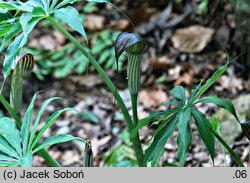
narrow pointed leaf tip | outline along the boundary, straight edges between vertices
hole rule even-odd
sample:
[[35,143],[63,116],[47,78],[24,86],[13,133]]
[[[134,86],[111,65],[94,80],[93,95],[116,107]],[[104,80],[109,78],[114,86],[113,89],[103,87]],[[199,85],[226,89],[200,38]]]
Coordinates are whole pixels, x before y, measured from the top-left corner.
[[[139,35],[134,33],[124,32],[123,32],[119,34],[114,44],[115,48],[115,54],[117,61],[119,57],[125,50],[129,52],[130,53],[139,55],[147,52],[149,48],[149,43],[142,39],[143,38]],[[137,47],[135,48],[131,48],[135,46]]]

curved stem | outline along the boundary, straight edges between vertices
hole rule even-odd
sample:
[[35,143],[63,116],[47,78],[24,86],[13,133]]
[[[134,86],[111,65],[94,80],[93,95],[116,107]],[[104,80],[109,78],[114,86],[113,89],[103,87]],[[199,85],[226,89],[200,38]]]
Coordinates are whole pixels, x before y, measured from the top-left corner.
[[[129,130],[130,133],[134,127],[133,123],[126,107],[122,99],[113,83],[99,64],[79,42],[77,39],[76,39],[67,31],[56,21],[55,21],[53,17],[48,16],[47,18],[51,23],[53,25],[69,39],[89,60],[89,61],[97,71],[100,75],[112,93],[121,109],[122,112]],[[140,140],[138,133],[136,137],[132,142],[135,152],[139,167],[140,166],[144,166],[143,161],[143,153]],[[135,121],[137,124],[138,119]],[[136,100],[137,102],[137,98],[136,96]]]
[[78,40],[77,40],[67,31],[56,21],[52,17],[48,16],[47,18],[51,23],[53,25],[69,39],[84,55],[88,58],[90,62],[101,76],[104,81],[107,85],[110,90],[114,96],[115,96],[118,103],[124,116],[125,120],[130,131],[133,129],[133,124],[126,107],[120,96],[117,92],[116,88],[110,79],[105,72],[98,63],[89,53],[79,42]]

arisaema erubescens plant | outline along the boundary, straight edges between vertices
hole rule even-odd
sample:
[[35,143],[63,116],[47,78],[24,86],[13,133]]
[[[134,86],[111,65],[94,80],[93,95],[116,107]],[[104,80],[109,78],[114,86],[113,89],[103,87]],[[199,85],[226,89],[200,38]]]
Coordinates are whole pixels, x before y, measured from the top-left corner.
[[56,144],[73,140],[77,140],[84,141],[83,139],[67,134],[59,134],[49,137],[40,143],[39,144],[41,138],[44,133],[55,121],[63,112],[71,108],[66,108],[55,112],[48,118],[42,128],[38,131],[38,126],[42,115],[46,107],[51,101],[56,100],[61,98],[55,97],[51,98],[45,101],[39,111],[35,119],[34,123],[32,123],[32,113],[34,106],[37,93],[35,94],[32,99],[31,103],[26,111],[22,123],[21,128],[19,131],[16,124],[11,118],[5,117],[0,118],[0,162],[0,166],[15,166],[28,167],[32,166],[32,159],[33,155],[42,149],[49,146]]
[[[189,150],[192,135],[189,122],[193,118],[202,140],[206,146],[213,160],[215,152],[214,153],[215,137],[221,142],[230,153],[239,166],[243,166],[239,158],[212,127],[206,116],[194,107],[198,103],[214,103],[227,110],[235,116],[236,120],[238,120],[233,106],[229,100],[222,99],[213,96],[211,97],[200,98],[204,93],[225,71],[229,63],[228,62],[217,70],[211,78],[204,84],[198,85],[191,93],[189,97],[186,96],[185,91],[182,86],[178,86],[171,91],[174,99],[166,104],[174,107],[169,110],[153,113],[149,117],[139,120],[137,113],[137,98],[140,87],[140,63],[143,55],[148,49],[149,44],[138,35],[133,33],[121,33],[117,38],[115,42],[115,55],[117,63],[120,55],[125,51],[127,53],[128,61],[127,73],[128,77],[128,86],[131,96],[133,116],[131,119],[127,108],[113,83],[102,68],[89,52],[87,48],[83,45],[66,30],[65,24],[70,27],[84,37],[87,44],[87,37],[83,26],[82,19],[76,9],[70,5],[80,0],[64,0],[60,1],[56,0],[29,0],[24,3],[20,1],[10,1],[8,2],[0,1],[0,13],[4,16],[1,16],[0,29],[0,37],[2,37],[2,42],[0,48],[0,52],[11,42],[6,51],[6,56],[4,60],[4,78],[7,79],[11,73],[11,69],[15,64],[15,57],[20,54],[21,48],[25,46],[28,41],[28,37],[39,21],[46,20],[69,39],[74,46],[82,53],[98,72],[114,96],[124,116],[137,161],[139,166],[156,165],[164,150],[164,146],[167,141],[172,135],[174,130],[177,128],[179,133],[177,140],[179,147],[177,155],[181,165],[183,166]],[[56,140],[45,141],[39,145],[38,142],[43,132],[43,128],[39,131],[38,136],[34,137],[35,129],[38,120],[34,122],[34,127],[29,132],[30,124],[30,111],[33,107],[28,108],[25,115],[28,119],[24,118],[22,126],[21,121],[2,95],[0,95],[0,100],[11,115],[16,123],[21,127],[21,133],[15,132],[17,138],[21,138],[23,149],[20,151],[19,147],[10,147],[19,153],[15,158],[19,162],[24,156],[29,159],[36,149],[43,148],[42,144],[50,144]],[[158,122],[159,126],[153,134],[153,139],[144,153],[138,132],[141,127],[146,125],[150,122]],[[50,160],[52,166],[58,166],[58,163],[53,160],[45,151],[41,149],[43,156],[47,161]],[[105,2],[111,4],[106,0],[89,0],[87,1],[101,3]],[[85,164],[89,166],[94,163],[89,159],[84,159]],[[6,124],[14,125],[9,118],[3,118]],[[47,120],[49,121],[53,119],[63,111],[68,109],[64,109]],[[68,135],[64,141],[74,138]],[[44,131],[47,127],[49,122],[45,124]],[[93,155],[87,151],[90,158]],[[85,147],[89,148],[89,144]]]
[[40,140],[45,131],[49,128],[62,113],[67,110],[71,110],[71,108],[66,108],[57,111],[52,114],[46,121],[42,128],[38,130],[38,126],[41,120],[42,115],[47,105],[54,100],[59,100],[59,97],[54,97],[47,100],[43,103],[39,111],[36,116],[34,123],[32,122],[33,111],[37,94],[34,95],[30,104],[24,115],[22,122],[18,115],[22,106],[22,99],[23,91],[22,82],[25,75],[29,73],[33,69],[34,65],[34,60],[32,55],[28,54],[17,61],[11,73],[10,103],[10,105],[2,95],[2,93],[0,97],[1,101],[8,111],[13,118],[13,119],[6,117],[0,117],[0,166],[17,166],[28,167],[32,166],[32,158],[35,153],[37,153],[44,157],[51,165],[56,166],[60,165],[50,156],[47,153],[44,149],[45,147],[60,143],[65,142],[72,140],[78,140],[82,141],[86,143],[85,152],[84,163],[88,160],[88,164],[84,164],[86,166],[94,166],[91,163],[92,158],[88,155],[91,151],[90,147],[89,142],[85,142],[83,139],[66,134],[59,134],[48,138],[41,143]]

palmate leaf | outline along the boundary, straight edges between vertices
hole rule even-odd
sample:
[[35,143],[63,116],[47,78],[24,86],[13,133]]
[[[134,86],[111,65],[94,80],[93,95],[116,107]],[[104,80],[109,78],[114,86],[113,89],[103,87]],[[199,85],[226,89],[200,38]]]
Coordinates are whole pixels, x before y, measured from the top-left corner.
[[215,104],[220,107],[223,108],[233,115],[237,120],[239,122],[240,122],[238,118],[234,107],[231,101],[227,99],[222,99],[216,96],[208,96],[210,97],[205,97],[197,101],[196,103],[211,103]]
[[184,166],[185,161],[189,151],[189,149],[191,142],[191,136],[192,136],[190,127],[189,123],[190,119],[190,108],[185,108],[179,113],[178,118],[178,122],[177,127],[179,131],[177,139],[178,147],[178,149],[177,156],[180,162],[181,166]]
[[32,156],[33,156],[32,152],[28,152],[26,153],[19,159],[19,163],[21,167],[31,167],[32,165]]
[[191,113],[193,117],[200,135],[201,138],[207,148],[209,153],[211,157],[213,162],[214,162],[215,148],[215,141],[214,136],[212,132],[212,128],[210,122],[206,119],[205,115],[198,110],[192,108],[191,111]]
[[5,138],[8,143],[14,148],[18,155],[18,156],[22,156],[21,143],[20,145],[21,140],[19,132],[16,126],[15,122],[13,122],[10,118],[4,117],[2,118],[0,118],[0,135]]
[[[2,152],[12,157],[18,158],[18,155],[14,148],[10,145],[10,144],[4,137],[0,135],[0,152]],[[0,119],[1,121],[1,117]]]
[[154,138],[152,144],[146,149],[144,159],[144,163],[146,164],[149,162],[151,162],[153,166],[154,165],[156,164],[162,155],[164,151],[164,147],[167,141],[172,135],[177,124],[178,120],[178,119],[175,114],[175,116],[170,119],[171,120],[166,121],[164,126],[154,135]]
[[87,36],[83,26],[83,21],[78,12],[76,9],[70,6],[69,6],[65,8],[61,8],[54,11],[54,13],[55,17],[56,17],[62,21],[67,24],[73,29],[80,33],[86,40],[87,42]]
[[20,35],[15,38],[15,39],[10,45],[7,50],[6,57],[5,56],[3,67],[4,65],[4,78],[6,79],[10,73],[11,68],[14,66],[14,61],[17,54],[23,46],[27,43],[29,34],[33,29],[35,26],[43,17],[33,17],[32,19],[32,14],[28,13],[23,13],[20,19],[20,23],[23,31]]

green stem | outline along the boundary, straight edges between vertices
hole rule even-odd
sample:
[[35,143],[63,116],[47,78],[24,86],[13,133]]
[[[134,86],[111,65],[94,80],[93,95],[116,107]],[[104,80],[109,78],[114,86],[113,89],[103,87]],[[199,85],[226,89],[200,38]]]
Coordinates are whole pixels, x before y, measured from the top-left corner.
[[[1,93],[0,95],[0,101],[4,106],[8,112],[13,118],[15,120],[18,127],[20,129],[22,125],[22,122],[20,118],[16,113],[11,107],[7,100],[5,98]],[[37,154],[45,159],[51,166],[55,167],[59,167],[61,166],[48,152],[44,149],[43,149],[39,151],[38,150]]]
[[[139,136],[139,134],[137,133],[133,142],[134,148],[135,146],[135,151],[136,157],[138,161],[138,165],[139,167],[143,167],[145,166],[144,161],[144,157],[142,148],[141,143]],[[132,109],[133,115],[133,121],[134,127],[135,129],[138,124],[138,120],[137,103],[137,99],[138,95],[136,94],[131,94]]]
[[[53,25],[69,39],[83,54],[84,55],[88,58],[90,62],[100,75],[112,93],[121,109],[128,127],[130,133],[133,130],[134,126],[131,119],[127,109],[122,99],[113,83],[102,68],[98,63],[89,53],[79,42],[77,39],[76,39],[67,31],[56,21],[52,17],[48,16],[47,18],[51,23]],[[133,142],[133,147],[135,151],[137,160],[140,167],[141,166],[143,165],[143,157],[142,148],[138,149],[141,145],[139,138],[139,137],[138,133],[137,136]]]
[[105,72],[98,63],[89,53],[78,41],[77,39],[76,39],[67,31],[56,21],[52,17],[48,16],[47,18],[51,23],[53,25],[69,39],[84,55],[88,58],[90,62],[98,72],[101,76],[104,81],[107,85],[110,90],[115,97],[116,95],[116,99],[120,107],[123,114],[128,127],[130,131],[133,129],[133,124],[129,115],[128,111],[119,94],[115,94],[117,93],[116,88]]

